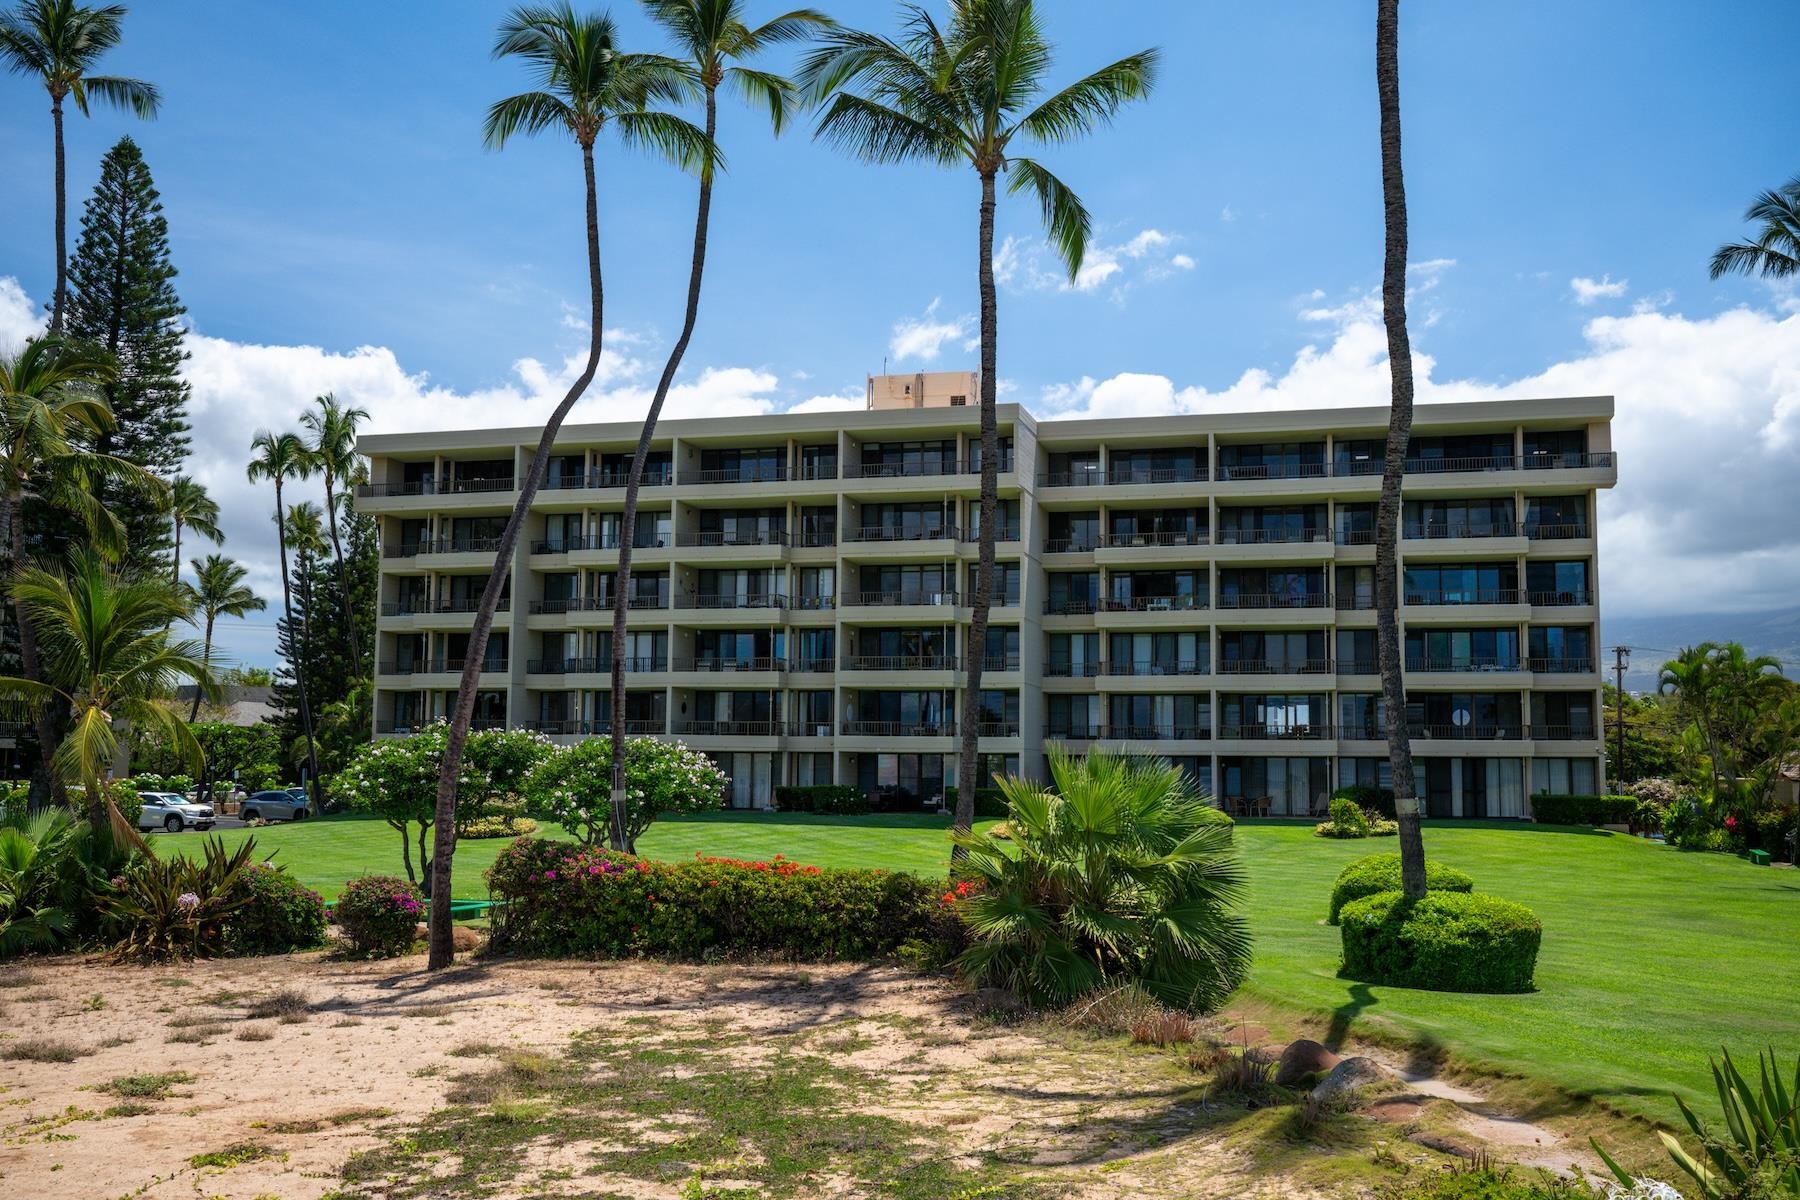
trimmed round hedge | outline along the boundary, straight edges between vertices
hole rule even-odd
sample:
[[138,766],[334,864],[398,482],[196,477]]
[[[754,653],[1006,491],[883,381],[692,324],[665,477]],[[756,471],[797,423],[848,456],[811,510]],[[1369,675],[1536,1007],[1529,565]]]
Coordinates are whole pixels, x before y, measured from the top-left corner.
[[[1353,861],[1344,868],[1334,885],[1330,900],[1328,924],[1339,924],[1342,909],[1351,902],[1374,894],[1402,890],[1401,857],[1397,852],[1366,856]],[[1473,888],[1473,879],[1464,872],[1429,859],[1426,865],[1427,887],[1428,892],[1470,893]]]
[[1434,891],[1410,902],[1397,890],[1364,897],[1344,906],[1340,914],[1343,959],[1340,976],[1366,982],[1433,990],[1484,993],[1530,992],[1543,929],[1536,915],[1525,906],[1493,896]]

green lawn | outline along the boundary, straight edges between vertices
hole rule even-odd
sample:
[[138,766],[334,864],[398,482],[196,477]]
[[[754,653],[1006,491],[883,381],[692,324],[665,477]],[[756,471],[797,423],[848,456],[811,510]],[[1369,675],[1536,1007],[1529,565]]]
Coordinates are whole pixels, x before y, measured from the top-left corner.
[[[1675,1087],[1691,1098],[1710,1094],[1705,1059],[1723,1045],[1747,1055],[1771,1043],[1791,1057],[1800,1046],[1800,872],[1751,866],[1735,857],[1683,853],[1626,836],[1514,824],[1428,824],[1427,852],[1474,875],[1478,889],[1525,902],[1537,910],[1546,928],[1536,994],[1502,997],[1443,994],[1360,985],[1335,978],[1339,934],[1321,922],[1331,881],[1350,858],[1394,847],[1393,841],[1337,842],[1314,838],[1307,826],[1250,822],[1240,828],[1251,877],[1250,910],[1258,947],[1249,995],[1354,1027],[1378,1027],[1447,1048],[1466,1061],[1528,1076],[1631,1109],[1671,1115],[1662,1094]],[[806,863],[941,872],[949,854],[943,823],[937,818],[723,814],[658,822],[640,846],[652,857],[683,860],[697,852],[764,859],[778,853]],[[398,835],[379,821],[335,818],[256,830],[259,847],[281,848],[280,861],[328,896],[355,874],[399,870]],[[457,854],[457,896],[483,897],[481,873],[505,842],[463,843]]]

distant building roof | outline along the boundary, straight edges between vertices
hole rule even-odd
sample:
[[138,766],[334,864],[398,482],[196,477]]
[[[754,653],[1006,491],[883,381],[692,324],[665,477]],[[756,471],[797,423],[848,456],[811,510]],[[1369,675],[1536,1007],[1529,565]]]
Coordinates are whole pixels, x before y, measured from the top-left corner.
[[[237,726],[251,726],[259,724],[266,718],[275,716],[277,711],[271,702],[274,688],[270,686],[224,685],[222,703],[202,702],[202,716]],[[177,688],[177,699],[184,704],[191,704],[196,690],[192,684]]]

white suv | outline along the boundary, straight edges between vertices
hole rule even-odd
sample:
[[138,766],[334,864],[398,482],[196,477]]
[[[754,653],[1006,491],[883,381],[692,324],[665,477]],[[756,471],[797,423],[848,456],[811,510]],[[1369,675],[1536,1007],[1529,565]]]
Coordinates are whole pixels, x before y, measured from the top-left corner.
[[142,806],[137,822],[140,830],[149,830],[159,827],[171,833],[178,833],[189,826],[203,831],[212,829],[215,823],[214,810],[209,806],[191,802],[178,793],[141,793]]

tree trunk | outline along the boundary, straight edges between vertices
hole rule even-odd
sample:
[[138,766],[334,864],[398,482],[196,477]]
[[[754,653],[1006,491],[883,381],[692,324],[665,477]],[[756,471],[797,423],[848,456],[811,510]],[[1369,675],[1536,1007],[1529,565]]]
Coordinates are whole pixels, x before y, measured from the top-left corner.
[[183,523],[178,515],[173,518],[173,562],[171,584],[177,586],[180,582],[180,574],[181,560],[180,555],[181,539]]
[[51,319],[48,332],[53,337],[60,336],[63,328],[67,286],[66,232],[66,176],[62,96],[52,92],[52,105],[54,140],[54,208],[55,278]]
[[[695,328],[703,278],[709,226],[712,176],[710,166],[701,172],[690,274],[683,325],[662,372],[638,439],[628,477],[622,519],[618,565],[614,581],[611,664],[610,668],[612,809],[608,843],[613,850],[631,852],[627,826],[625,705],[626,693],[623,649],[626,643],[633,536],[642,476],[659,415]],[[705,131],[709,146],[716,132],[716,85],[707,84],[705,100]]]
[[[66,793],[52,765],[52,759],[60,744],[63,716],[47,707],[35,714],[33,722],[39,745],[39,760],[31,778],[27,804],[30,810],[37,811],[64,800]],[[11,569],[14,574],[23,569],[27,560],[24,521],[24,492],[5,497],[4,513],[11,555]],[[25,678],[41,682],[42,678],[34,629],[24,609],[14,600],[13,604],[18,629],[21,670]],[[109,826],[105,806],[97,796],[88,795],[88,820],[96,833]]]
[[276,518],[285,621],[291,641],[297,648],[293,666],[303,731],[307,746],[307,760],[316,816],[324,816],[323,798],[318,779],[317,757],[309,698],[305,675],[305,639],[295,640],[292,606],[292,589],[286,547],[285,511],[283,507],[281,479],[275,479],[276,501]]
[[443,969],[455,960],[449,908],[455,840],[455,805],[460,764],[472,720],[479,675],[498,602],[526,516],[542,481],[550,452],[564,419],[595,377],[601,356],[603,328],[603,297],[595,173],[592,138],[582,141],[586,202],[586,228],[590,294],[590,348],[585,366],[547,422],[496,550],[494,566],[475,614],[455,706],[441,761],[436,804],[428,969]]
[[[978,775],[980,689],[985,660],[986,641],[995,559],[998,450],[996,402],[997,304],[992,262],[995,203],[995,173],[989,169],[980,172],[981,188],[978,235],[980,312],[980,353],[979,410],[981,450],[978,557],[968,641],[965,650],[965,688],[962,707],[954,827],[961,832],[972,828]],[[953,857],[960,858],[965,853],[960,846],[952,848]]]
[[350,593],[350,581],[347,573],[340,539],[332,473],[327,471],[324,478],[328,524],[337,570],[342,614],[345,624],[347,643],[351,655],[352,675],[361,677],[359,640],[353,615]]
[[[206,619],[203,642],[203,653],[202,664],[210,669],[210,646],[214,630],[215,614],[209,610]],[[202,694],[199,684],[195,683],[195,693],[188,720],[190,726],[197,720]]]
[[1397,51],[1398,0],[1377,0],[1376,63],[1380,118],[1381,174],[1385,216],[1385,247],[1382,293],[1391,381],[1391,405],[1376,531],[1376,612],[1379,668],[1387,716],[1388,751],[1399,831],[1403,893],[1409,898],[1421,898],[1426,892],[1425,860],[1410,743],[1403,676],[1403,650],[1397,622],[1397,547],[1402,485],[1413,417],[1413,376],[1405,307],[1406,261],[1408,249],[1407,216],[1401,154],[1401,128]]
[[404,822],[397,827],[401,838],[403,862],[409,882],[417,882],[411,856],[409,830]]

